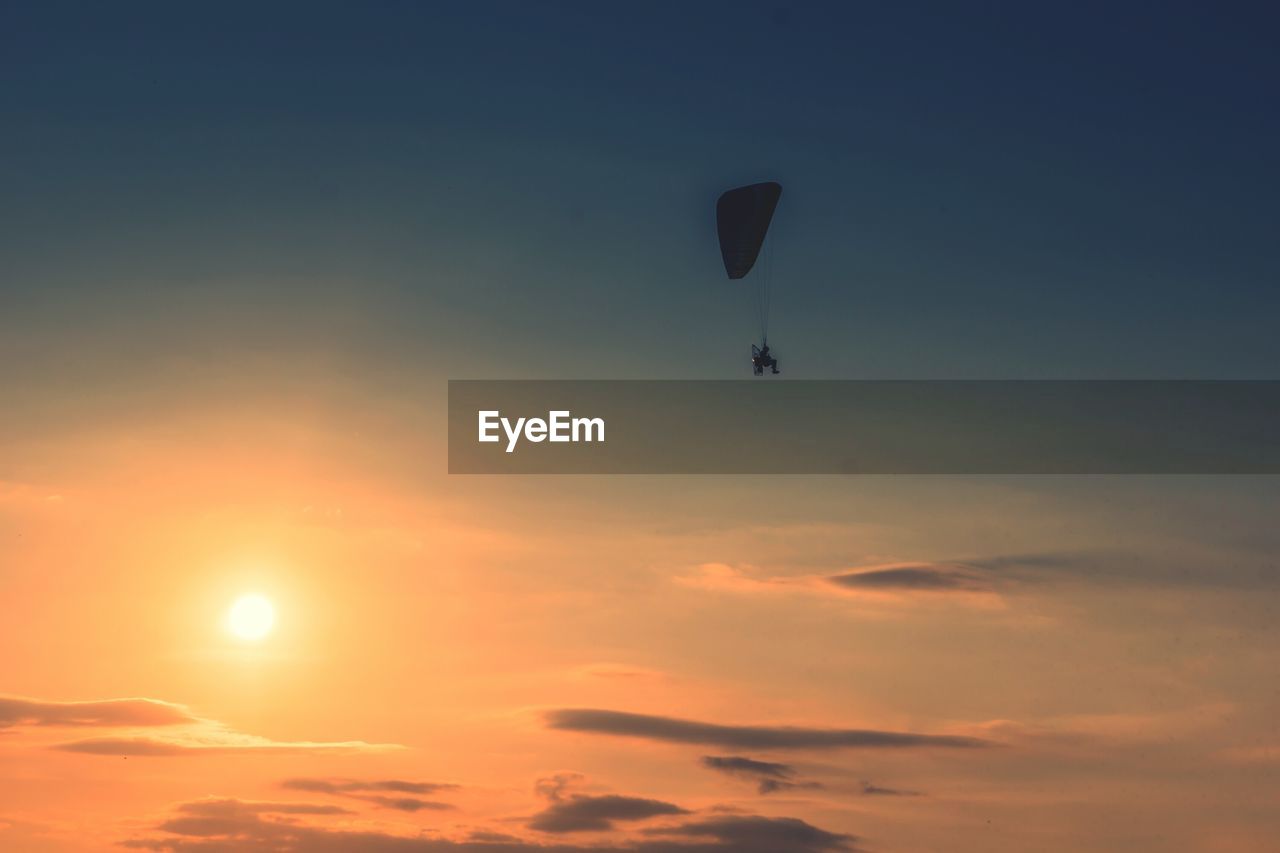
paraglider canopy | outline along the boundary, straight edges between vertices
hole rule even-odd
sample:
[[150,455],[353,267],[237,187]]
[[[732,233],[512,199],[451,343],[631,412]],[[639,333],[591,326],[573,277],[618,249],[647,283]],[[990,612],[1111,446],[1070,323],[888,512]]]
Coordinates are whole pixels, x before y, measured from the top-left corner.
[[782,190],[781,185],[775,182],[763,182],[729,190],[722,194],[717,203],[717,224],[720,247],[726,271],[730,279],[741,279],[748,274],[757,260]]

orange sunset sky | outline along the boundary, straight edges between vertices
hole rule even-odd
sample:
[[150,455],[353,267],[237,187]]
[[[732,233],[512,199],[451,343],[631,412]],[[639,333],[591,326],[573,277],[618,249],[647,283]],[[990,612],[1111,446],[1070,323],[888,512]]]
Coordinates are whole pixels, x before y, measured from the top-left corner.
[[[1268,561],[1240,537],[1276,499],[1269,489],[1231,494],[1229,480],[1183,480],[1174,499],[1160,478],[999,481],[693,478],[453,478],[405,473],[399,458],[435,451],[430,414],[388,416],[375,451],[359,440],[369,421],[311,407],[241,413],[174,402],[164,416],[97,413],[92,431],[45,429],[21,441],[26,476],[3,485],[7,617],[0,628],[10,692],[1,702],[3,835],[10,850],[94,850],[119,842],[142,849],[486,850],[634,848],[644,850],[1066,849],[1125,841],[1132,849],[1265,850],[1277,828],[1273,796],[1277,761],[1274,596],[1254,588]],[[253,592],[275,605],[274,628],[257,641],[236,636],[226,622],[233,601]],[[761,519],[754,496],[764,490],[775,508]]]

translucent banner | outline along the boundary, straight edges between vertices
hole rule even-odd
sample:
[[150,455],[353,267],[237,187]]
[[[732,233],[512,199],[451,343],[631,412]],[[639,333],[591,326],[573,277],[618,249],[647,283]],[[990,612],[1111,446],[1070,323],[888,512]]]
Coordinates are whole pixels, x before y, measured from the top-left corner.
[[449,382],[449,471],[460,474],[1280,474],[1280,381],[500,381],[454,380]]

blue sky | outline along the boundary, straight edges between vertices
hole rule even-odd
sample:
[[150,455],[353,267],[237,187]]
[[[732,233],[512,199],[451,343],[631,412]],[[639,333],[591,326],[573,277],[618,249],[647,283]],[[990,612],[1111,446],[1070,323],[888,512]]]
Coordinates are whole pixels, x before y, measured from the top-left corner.
[[[777,220],[773,342],[793,374],[809,377],[1271,377],[1275,356],[1279,118],[1271,103],[1280,66],[1267,38],[1275,13],[1243,6],[1228,15],[1192,5],[1118,11],[1106,4],[993,4],[976,11],[945,4],[374,4],[218,5],[194,14],[164,5],[10,7],[4,24],[3,267],[6,337],[52,339],[131,371],[187,350],[196,362],[254,352],[340,363],[357,372],[506,376],[737,377],[753,332],[749,294],[722,279],[711,225],[714,195],[733,183],[775,177],[787,187]],[[78,322],[71,306],[92,306],[93,323]]]

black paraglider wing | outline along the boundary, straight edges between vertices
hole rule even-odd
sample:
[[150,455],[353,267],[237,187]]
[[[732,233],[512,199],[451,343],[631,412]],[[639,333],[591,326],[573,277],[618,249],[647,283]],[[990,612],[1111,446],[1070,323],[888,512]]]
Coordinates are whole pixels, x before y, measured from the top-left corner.
[[724,265],[729,279],[742,279],[752,269],[758,257],[782,191],[781,185],[775,182],[764,182],[728,190],[720,196],[717,203],[717,228]]

